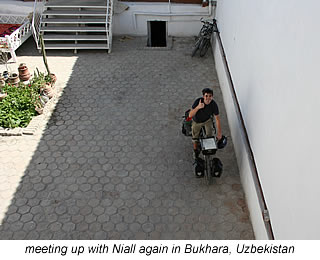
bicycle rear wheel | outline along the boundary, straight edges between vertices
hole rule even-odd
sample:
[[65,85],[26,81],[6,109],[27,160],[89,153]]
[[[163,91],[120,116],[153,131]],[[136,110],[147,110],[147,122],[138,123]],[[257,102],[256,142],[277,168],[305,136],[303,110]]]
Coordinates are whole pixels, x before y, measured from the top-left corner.
[[192,50],[191,57],[193,57],[196,53],[200,46],[202,42],[202,38],[200,36],[196,41],[196,42]]
[[200,57],[203,57],[206,53],[210,45],[210,40],[208,39],[204,39],[202,43],[199,47],[200,51]]

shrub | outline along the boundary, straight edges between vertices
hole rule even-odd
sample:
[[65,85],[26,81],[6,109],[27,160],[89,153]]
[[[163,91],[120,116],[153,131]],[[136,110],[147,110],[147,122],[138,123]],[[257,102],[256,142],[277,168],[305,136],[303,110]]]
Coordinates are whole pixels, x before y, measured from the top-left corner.
[[45,78],[43,74],[38,72],[38,75],[35,74],[29,85],[25,85],[20,83],[18,87],[7,84],[2,88],[2,92],[8,94],[0,103],[0,126],[5,128],[26,127],[29,123],[33,117],[37,115],[36,108],[37,107],[41,108],[42,106],[40,99],[40,89],[45,83]]

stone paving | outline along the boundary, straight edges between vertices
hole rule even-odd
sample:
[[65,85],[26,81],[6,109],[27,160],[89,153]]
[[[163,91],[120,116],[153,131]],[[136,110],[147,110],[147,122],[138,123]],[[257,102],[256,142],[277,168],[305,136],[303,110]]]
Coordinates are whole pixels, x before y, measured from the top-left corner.
[[[230,136],[224,108],[211,52],[203,58],[198,57],[190,58],[190,50],[193,38],[173,38],[172,47],[165,50],[145,49],[146,39],[142,37],[131,38],[114,38],[113,51],[110,55],[102,51],[82,51],[76,56],[69,52],[48,52],[50,69],[58,76],[57,88],[62,94],[45,117],[42,127],[32,136],[0,137],[0,212],[2,216],[0,239],[254,239],[230,137],[228,146],[217,154],[224,164],[224,172],[221,178],[215,180],[211,186],[207,186],[203,179],[196,179],[193,174],[191,138],[181,135],[181,118],[184,112],[201,93],[201,88],[214,86],[214,96],[221,110],[222,126],[225,135]],[[19,60],[34,64],[41,64],[41,58],[35,49],[32,40],[28,41],[17,53]]]

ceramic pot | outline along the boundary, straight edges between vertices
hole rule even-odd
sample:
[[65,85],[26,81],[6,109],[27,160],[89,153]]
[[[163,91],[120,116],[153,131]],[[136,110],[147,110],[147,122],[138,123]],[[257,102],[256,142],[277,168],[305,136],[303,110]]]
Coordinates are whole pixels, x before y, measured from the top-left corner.
[[19,77],[17,73],[11,73],[8,80],[10,84],[14,86],[18,86],[19,84]]
[[43,90],[43,93],[48,97],[51,99],[53,97],[54,93],[54,92],[52,88],[50,83],[46,83],[46,85]]
[[0,93],[3,86],[4,88],[5,84],[5,80],[3,76],[2,75],[1,73],[0,76]]
[[4,94],[0,93],[0,101],[6,97],[7,95],[7,93],[2,93]]
[[43,108],[37,107],[35,108],[36,112],[40,115],[43,114]]
[[19,73],[19,77],[21,81],[28,81],[30,79],[31,75],[26,65],[27,64],[21,63],[18,68]]
[[50,72],[51,82],[51,83],[53,87],[56,82],[57,78],[55,74],[51,73]]
[[44,94],[40,96],[40,101],[42,105],[42,106],[46,106],[44,105],[49,101],[49,97],[46,95]]
[[4,71],[2,75],[3,75],[5,81],[7,81],[9,77],[9,72],[8,71]]

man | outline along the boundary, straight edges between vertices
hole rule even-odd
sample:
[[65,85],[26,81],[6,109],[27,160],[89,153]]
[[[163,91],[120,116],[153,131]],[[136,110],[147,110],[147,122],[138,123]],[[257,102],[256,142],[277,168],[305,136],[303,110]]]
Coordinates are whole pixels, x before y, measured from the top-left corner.
[[[203,98],[197,98],[192,106],[192,108],[189,113],[189,117],[193,119],[192,122],[192,137],[194,153],[195,160],[197,160],[200,153],[199,147],[199,136],[202,126],[204,126],[206,131],[206,136],[209,137],[213,136],[213,129],[212,116],[214,116],[216,124],[217,138],[219,141],[222,137],[221,127],[218,107],[216,103],[213,99],[213,90],[209,88],[202,89]],[[197,176],[200,177],[202,176]]]

